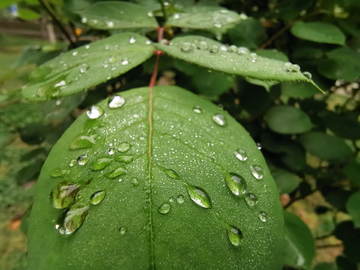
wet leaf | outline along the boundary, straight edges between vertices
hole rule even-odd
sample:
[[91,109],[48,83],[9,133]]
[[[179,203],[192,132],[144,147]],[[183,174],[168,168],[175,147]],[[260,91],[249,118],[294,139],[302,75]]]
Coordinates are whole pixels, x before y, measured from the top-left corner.
[[[140,88],[120,93],[124,103],[116,108],[110,108],[108,98],[95,106],[103,109],[103,114],[91,120],[86,113],[80,116],[53,148],[44,166],[37,184],[37,194],[30,220],[29,233],[29,244],[30,270],[39,269],[39,265],[45,269],[62,269],[70,264],[75,267],[88,268],[141,269],[145,268],[188,269],[196,266],[209,269],[282,269],[283,247],[283,216],[276,187],[260,151],[247,132],[230,115],[213,104],[181,88],[172,86],[158,86],[153,89],[153,95],[149,97],[149,88]],[[74,201],[75,189],[65,189],[56,205],[64,210],[56,210],[49,200],[49,195],[59,184],[66,182],[80,187]],[[77,148],[78,137],[98,136],[94,141],[83,148]],[[105,158],[114,160],[99,170],[92,168],[94,163]],[[99,191],[106,192],[106,197],[96,204],[89,203]],[[236,190],[246,181],[246,195],[235,195],[232,190]],[[246,152],[247,160],[240,160],[234,153],[240,149]],[[135,157],[124,162],[118,157]],[[84,154],[89,159],[84,165]],[[227,173],[233,177],[226,180]],[[231,184],[231,191],[226,181]],[[209,246],[213,251],[210,255]]]

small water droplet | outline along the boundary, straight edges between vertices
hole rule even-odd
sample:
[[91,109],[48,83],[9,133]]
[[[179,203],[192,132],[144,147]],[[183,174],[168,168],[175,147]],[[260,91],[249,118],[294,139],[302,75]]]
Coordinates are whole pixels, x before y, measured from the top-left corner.
[[148,45],[150,45],[152,42],[150,40],[146,40],[145,44]]
[[79,185],[73,184],[66,181],[60,183],[52,190],[50,198],[51,198],[52,204],[54,208],[59,209],[63,209],[69,207],[75,203],[75,197],[79,190]]
[[169,202],[174,202],[174,198],[172,197],[170,197],[169,200]]
[[109,108],[113,108],[111,109],[122,107],[125,103],[125,99],[120,95],[116,95],[112,97],[111,97],[108,102],[108,103]]
[[226,176],[225,177],[226,183],[231,192],[235,195],[238,196],[246,193],[246,189],[247,185],[246,182],[240,175],[233,173],[226,172]]
[[210,48],[210,52],[213,53],[217,53],[219,51],[219,47],[215,45],[212,45]]
[[71,55],[75,56],[79,53],[76,51],[75,51],[71,53],[73,54]]
[[303,71],[303,75],[308,79],[311,80],[312,78],[312,74],[309,72],[305,71],[304,73]]
[[114,23],[111,21],[107,21],[109,22],[106,22],[107,27],[112,28],[114,27]]
[[127,174],[127,170],[123,167],[118,167],[120,168],[115,169],[112,171],[105,174],[105,176],[111,179],[115,178],[121,175]]
[[257,54],[255,53],[251,53],[248,58],[248,60],[249,60],[254,63],[257,61]]
[[179,179],[179,177],[175,171],[170,169],[164,169],[165,173],[169,176],[174,179]]
[[252,194],[253,193],[249,193],[245,195],[245,200],[249,206],[254,206],[259,203],[258,202],[256,195]]
[[262,222],[266,222],[267,221],[267,217],[266,213],[261,211],[262,212],[259,212],[258,216]]
[[65,80],[61,80],[61,81],[55,84],[54,87],[60,87],[66,85],[66,84]]
[[115,154],[115,150],[112,148],[108,150],[108,154],[110,155],[114,155]]
[[136,38],[134,37],[130,37],[129,41],[131,45],[132,44],[136,42]]
[[88,44],[84,46],[86,48],[84,49],[89,49],[90,47],[90,45]]
[[153,17],[153,14],[150,10],[147,14],[148,17]]
[[227,46],[225,45],[221,45],[220,48],[220,50],[225,51],[227,51]]
[[229,226],[228,230],[227,231],[229,239],[232,245],[237,246],[239,246],[241,242],[242,237],[243,239],[243,235],[241,231],[241,230],[234,226]]
[[112,56],[108,59],[109,63],[115,63],[116,61],[116,57]]
[[144,141],[145,139],[145,137],[141,136],[139,138],[140,141]]
[[59,168],[56,168],[52,170],[50,174],[51,176],[57,178],[55,177],[60,177],[66,174],[66,170],[63,170]]
[[250,53],[250,50],[248,48],[244,47],[239,47],[237,50],[237,52],[239,55],[248,54]]
[[223,27],[221,26],[223,25],[219,22],[214,22],[214,27],[219,28]]
[[124,142],[125,143],[121,143],[118,147],[118,151],[121,152],[126,152],[130,149],[131,145],[128,143]]
[[99,158],[91,164],[91,169],[95,171],[104,169],[106,167],[111,164],[111,162],[114,160],[111,158]]
[[119,232],[122,236],[123,235],[127,232],[127,228],[123,226],[119,228]]
[[177,198],[177,202],[180,204],[182,204],[184,201],[184,197],[181,195],[180,194]]
[[250,168],[251,172],[255,178],[259,180],[263,178],[264,177],[264,173],[262,168],[260,166],[256,165],[254,165],[250,166]]
[[190,42],[186,42],[184,43],[183,43],[181,47],[181,51],[185,52],[189,52],[193,51],[194,48]]
[[169,213],[171,209],[171,205],[167,203],[162,204],[158,209],[158,212],[161,214],[165,215]]
[[70,147],[71,150],[81,149],[85,149],[90,148],[96,143],[97,135],[95,134],[96,135],[85,136],[79,135],[81,136],[76,137],[71,144]]
[[197,44],[197,48],[200,50],[207,50],[208,49],[208,45],[206,41],[201,41]]
[[121,65],[124,65],[122,66],[127,65],[129,64],[129,60],[126,58],[124,58],[121,63]]
[[91,119],[96,119],[100,117],[104,112],[102,108],[98,106],[94,105],[92,106],[91,106],[87,112],[88,117]]
[[83,155],[81,156],[77,159],[78,166],[79,165],[87,165],[85,164],[89,161],[90,157],[87,155]]
[[177,13],[176,13],[173,15],[173,19],[179,19],[180,17],[181,16]]
[[108,50],[110,47],[109,43],[108,45],[107,43],[104,47],[105,50]]
[[241,149],[239,149],[234,152],[234,153],[236,157],[237,158],[241,161],[246,161],[248,157],[246,151]]
[[260,150],[262,149],[262,147],[261,143],[256,143],[257,148]]
[[63,226],[60,231],[60,227],[59,229],[59,233],[69,235],[75,232],[82,224],[86,217],[88,213],[89,206],[81,207],[77,206],[73,206],[67,211],[64,219]]
[[202,109],[198,106],[195,106],[193,109],[194,112],[197,113],[202,113]]
[[135,178],[133,178],[131,182],[134,187],[140,186],[139,185],[139,183],[137,179]]
[[185,184],[186,187],[189,195],[192,201],[196,203],[198,205],[204,208],[206,208],[208,209],[212,207],[211,201],[209,196],[204,190],[199,187],[194,186],[187,184]]
[[97,205],[100,204],[105,197],[106,193],[106,191],[98,191],[94,193],[93,193],[90,199],[90,203],[93,205]]
[[81,64],[79,67],[80,73],[85,73],[89,68],[89,66],[88,65],[84,63],[85,64]]
[[72,159],[70,162],[69,166],[72,167],[76,165],[77,164],[77,160],[76,159]]
[[81,22],[85,24],[86,22],[87,24],[87,18],[86,17],[82,17],[81,20]]
[[212,118],[214,122],[220,126],[224,126],[222,127],[226,126],[226,120],[225,116],[224,116],[220,114],[214,114]]
[[229,52],[234,53],[238,51],[238,50],[237,46],[233,45],[232,45],[227,48],[227,52]]

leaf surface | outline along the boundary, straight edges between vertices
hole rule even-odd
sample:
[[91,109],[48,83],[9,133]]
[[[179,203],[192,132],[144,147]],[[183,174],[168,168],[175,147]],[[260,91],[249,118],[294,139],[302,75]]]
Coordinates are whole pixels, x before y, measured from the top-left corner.
[[360,193],[358,192],[353,194],[349,197],[349,198],[346,204],[346,208],[349,214],[351,215],[355,228],[360,228],[360,207],[359,209],[360,201]]
[[97,29],[108,30],[114,29],[145,28],[155,28],[159,26],[156,20],[153,16],[147,16],[147,10],[143,7],[132,3],[122,2],[105,2],[99,2],[92,5],[86,9],[76,12],[82,16],[82,22],[93,28]]
[[34,71],[31,76],[31,81],[29,85],[23,89],[23,96],[27,99],[37,101],[57,98],[66,96],[83,91],[124,73],[137,66],[149,58],[150,58],[154,51],[154,47],[149,43],[145,37],[134,33],[121,33],[91,44],[83,46],[65,53],[47,62]]
[[[153,94],[149,96],[149,88],[141,88],[121,93],[110,100],[105,100],[77,119],[53,148],[43,168],[37,186],[37,194],[29,226],[29,253],[31,270],[54,269],[66,269],[71,265],[73,269],[194,269],[198,268],[215,269],[282,269],[283,245],[283,218],[277,189],[260,151],[246,131],[229,115],[210,102],[180,88],[169,86],[160,86],[153,89]],[[52,192],[53,196],[49,203],[49,196]]]

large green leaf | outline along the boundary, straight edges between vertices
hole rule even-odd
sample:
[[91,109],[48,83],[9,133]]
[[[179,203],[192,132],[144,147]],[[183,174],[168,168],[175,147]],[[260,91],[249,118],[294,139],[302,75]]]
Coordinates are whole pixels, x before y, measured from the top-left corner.
[[308,98],[320,92],[318,90],[315,86],[304,82],[297,83],[293,82],[291,83],[285,83],[281,85],[281,88],[282,96],[303,99]]
[[[30,270],[57,269],[93,269],[247,269],[281,269],[283,261],[283,218],[277,190],[263,157],[248,133],[229,115],[210,102],[180,88],[169,86],[158,86],[149,95],[149,87],[128,91],[100,103],[78,118],[53,148],[43,168],[37,186],[37,193],[29,226],[29,248]],[[50,192],[53,198],[49,202]]]
[[255,49],[261,45],[265,41],[266,37],[266,28],[262,25],[260,21],[253,19],[249,19],[240,22],[233,28],[229,30],[229,35],[233,44],[238,46],[242,46],[247,47],[251,49]]
[[330,160],[341,159],[346,157],[352,154],[351,148],[342,140],[334,136],[319,132],[311,132],[301,135],[300,141],[304,148],[310,153],[324,160]]
[[258,79],[266,80],[285,81],[305,81],[312,82],[310,79],[302,74],[298,66],[271,59],[261,57],[253,53],[252,54],[245,48],[238,48],[234,46],[227,47],[220,43],[211,39],[199,36],[186,36],[173,39],[168,45],[162,44],[155,44],[157,48],[172,56],[188,62],[196,64],[211,69],[231,74]]
[[282,106],[275,106],[270,109],[264,117],[265,121],[271,130],[278,133],[283,134],[292,134],[303,133],[309,131],[313,126],[308,115],[301,110],[291,106],[280,105]]
[[270,168],[271,174],[273,177],[277,186],[278,190],[278,191],[280,195],[290,193],[295,190],[300,182],[300,180],[297,175],[296,175],[285,170],[279,168],[273,167],[274,168]]
[[285,230],[285,253],[284,264],[294,267],[304,269],[311,269],[311,263],[313,258],[315,254],[315,244],[311,232],[307,226],[299,217],[294,214],[284,210]]
[[360,207],[359,209],[360,203],[360,193],[358,192],[353,194],[349,197],[349,198],[346,204],[346,209],[351,216],[355,227],[358,228],[360,228]]
[[300,21],[295,23],[291,29],[292,34],[299,38],[316,42],[323,43],[328,43],[333,44],[344,45],[346,37],[339,28],[331,24],[320,22],[315,22],[305,23]]
[[154,51],[154,47],[149,43],[145,37],[134,33],[121,33],[91,44],[83,46],[65,53],[47,62],[34,71],[31,78],[31,83],[23,89],[23,96],[27,99],[37,101],[57,98],[70,95],[79,92],[84,91],[91,87],[99,84],[126,72],[150,58]]
[[97,29],[117,29],[140,28],[155,28],[159,26],[155,18],[147,15],[147,10],[141,6],[132,3],[122,2],[108,2],[99,2],[92,5],[86,9],[78,12],[82,17],[81,21],[91,27]]

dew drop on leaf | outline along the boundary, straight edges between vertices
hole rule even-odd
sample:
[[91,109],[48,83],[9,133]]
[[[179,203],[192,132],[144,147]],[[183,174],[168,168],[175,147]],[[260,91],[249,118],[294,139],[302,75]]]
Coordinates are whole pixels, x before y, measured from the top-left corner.
[[110,155],[114,155],[115,154],[115,150],[112,148],[108,150],[108,154]]
[[179,19],[180,17],[181,16],[177,13],[176,13],[173,15],[173,19]]
[[134,187],[140,186],[139,185],[139,183],[137,179],[135,178],[133,178],[131,182]]
[[252,165],[251,167],[250,165],[250,169],[252,174],[255,178],[259,180],[263,178],[264,176],[264,172],[262,168],[260,166],[256,165]]
[[106,193],[106,191],[98,191],[96,192],[91,195],[90,202],[92,205],[96,205],[100,204],[105,197]]
[[113,108],[111,109],[122,107],[125,103],[125,99],[120,95],[116,95],[112,97],[111,97],[108,102],[108,103],[109,108]]
[[115,178],[121,175],[123,175],[127,173],[127,170],[125,168],[121,167],[118,168],[105,174],[105,176],[111,179]]
[[267,221],[267,217],[266,213],[261,211],[262,212],[259,212],[258,216],[259,218],[262,222],[266,222]]
[[66,84],[65,80],[62,80],[60,81],[53,86],[57,88],[58,87],[59,87],[67,85]]
[[107,21],[109,22],[106,22],[107,27],[112,28],[114,27],[114,23],[111,21]]
[[115,63],[116,61],[116,57],[112,56],[108,59],[109,63]]
[[174,198],[172,197],[170,197],[169,200],[169,202],[174,202]]
[[75,138],[71,144],[70,145],[70,149],[73,150],[80,149],[84,149],[91,148],[94,144],[95,146],[97,135],[95,134],[93,135],[87,136],[83,136],[81,135]]
[[92,106],[91,106],[87,112],[88,117],[91,119],[96,119],[100,117],[104,112],[102,108],[98,106],[94,105]]
[[57,209],[61,209],[66,208],[74,204],[76,195],[78,193],[79,189],[79,185],[73,184],[66,181],[60,183],[52,190],[50,198],[51,198],[52,203],[53,207]]
[[127,228],[123,226],[119,228],[119,232],[122,236],[123,235],[127,232]]
[[129,64],[129,60],[126,58],[124,58],[121,63],[121,65],[124,65],[122,66],[127,65]]
[[56,169],[53,169],[50,173],[51,176],[57,178],[55,177],[60,177],[66,174],[66,170],[63,170],[59,168],[54,168]]
[[113,160],[112,158],[100,158],[98,159],[91,164],[91,169],[95,171],[100,170],[101,170],[109,165],[110,165]]
[[209,196],[204,190],[199,187],[194,186],[187,184],[185,184],[186,187],[189,195],[192,201],[196,203],[198,205],[204,208],[206,208],[208,209],[212,207],[211,201]]
[[129,41],[131,45],[132,44],[136,42],[136,38],[135,37],[131,37]]
[[82,17],[81,20],[81,22],[85,24],[86,22],[87,24],[87,18],[86,17]]
[[180,204],[182,204],[184,201],[184,197],[181,195],[180,194],[177,198],[177,202]]
[[214,22],[214,27],[219,28],[223,27],[221,26],[223,25],[219,22]]
[[64,230],[64,234],[68,235],[74,233],[82,224],[88,213],[89,206],[81,207],[76,207],[74,206],[69,209],[66,214],[65,217],[63,225]]
[[159,205],[158,212],[161,214],[165,215],[169,213],[171,209],[171,205],[167,203],[162,204],[160,207]]
[[246,151],[242,149],[237,149],[239,150],[234,151],[234,154],[236,157],[237,158],[241,161],[246,161],[248,157]]
[[227,122],[226,124],[226,120],[225,116],[224,116],[220,114],[214,114],[212,118],[214,122],[220,126],[224,126],[222,127],[226,126]]
[[174,179],[179,179],[179,177],[175,171],[170,169],[164,169],[164,172],[169,176]]
[[251,53],[248,58],[248,60],[249,60],[254,63],[257,61],[257,54],[255,53]]
[[130,144],[128,143],[121,143],[118,147],[118,151],[121,152],[127,152],[130,148]]
[[257,148],[260,150],[262,149],[262,147],[261,143],[256,143]]
[[207,50],[208,49],[208,45],[206,41],[200,41],[197,46],[199,50]]
[[200,113],[198,114],[202,113],[202,109],[198,106],[195,106],[193,109],[193,111],[196,113]]
[[191,43],[190,42],[186,42],[182,44],[181,47],[181,51],[185,52],[189,52],[193,51],[194,48],[193,47]]
[[90,45],[88,44],[84,46],[86,48],[84,49],[89,49],[90,47]]
[[241,230],[234,226],[229,226],[228,230],[227,230],[229,241],[230,239],[231,244],[235,246],[239,246],[241,242],[242,237],[243,239],[243,235],[241,231]]
[[72,167],[76,165],[77,164],[77,160],[76,159],[72,159],[69,164],[70,167]]
[[235,195],[238,196],[246,193],[246,189],[247,185],[245,181],[240,175],[233,173],[231,173],[227,172],[225,177],[226,183],[231,192]]
[[248,48],[244,47],[239,47],[237,50],[237,52],[239,55],[248,54],[250,53],[250,50]]
[[254,206],[259,203],[258,202],[256,195],[252,194],[253,193],[249,193],[245,195],[245,199],[246,203],[250,206]]
[[210,48],[210,52],[213,53],[217,53],[219,51],[219,47],[215,45],[212,45]]
[[134,159],[134,156],[116,156],[115,159],[115,161],[120,162],[126,163],[127,164],[131,163]]
[[150,40],[146,40],[145,44],[150,45],[152,42]]
[[81,73],[85,73],[89,68],[89,66],[88,65],[84,63],[85,64],[81,64],[79,67],[80,74]]
[[303,75],[308,79],[311,80],[312,78],[312,74],[309,72],[305,71],[304,73],[303,71]]
[[71,53],[73,54],[71,55],[75,56],[79,53],[76,51],[75,51]]
[[232,45],[227,48],[227,52],[231,52],[232,53],[237,52],[238,48],[234,45]]
[[87,155],[83,155],[81,156],[77,159],[78,166],[79,165],[86,165],[86,164],[88,161],[90,157]]

